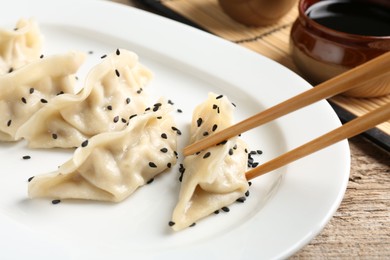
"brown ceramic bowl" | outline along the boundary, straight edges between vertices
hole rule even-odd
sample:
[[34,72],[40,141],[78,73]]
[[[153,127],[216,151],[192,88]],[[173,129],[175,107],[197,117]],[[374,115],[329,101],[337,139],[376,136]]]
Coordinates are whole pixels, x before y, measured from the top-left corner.
[[219,4],[225,13],[238,22],[250,26],[263,26],[270,25],[275,23],[285,15],[293,6],[297,0],[218,0]]
[[[290,37],[290,46],[293,59],[298,68],[306,79],[315,85],[382,54],[390,50],[390,35],[386,36],[365,36],[346,33],[328,28],[316,22],[307,16],[307,9],[321,0],[300,0],[298,7],[299,9],[299,16],[292,26]],[[376,97],[390,94],[390,67],[389,73],[374,79],[366,84],[355,88],[345,93],[345,95],[357,97]],[[365,0],[368,2],[375,2],[380,5],[386,5],[383,7],[389,8],[390,1],[372,0]]]

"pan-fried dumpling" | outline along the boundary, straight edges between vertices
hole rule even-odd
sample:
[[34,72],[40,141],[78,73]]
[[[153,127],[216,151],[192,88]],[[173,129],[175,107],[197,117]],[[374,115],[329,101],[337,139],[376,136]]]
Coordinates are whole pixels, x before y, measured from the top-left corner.
[[0,141],[13,141],[19,139],[14,137],[17,130],[23,124],[37,111],[49,103],[60,94],[65,93],[74,93],[75,89],[75,76],[73,75],[78,69],[84,60],[85,56],[84,54],[72,52],[64,55],[55,55],[32,62],[12,73],[6,74],[0,77]]
[[40,32],[39,28],[37,24],[34,20],[20,19],[17,23],[15,29],[11,30],[0,29],[0,75],[8,73],[13,71],[30,62],[35,60],[39,58],[41,54],[42,42],[42,36]]
[[158,174],[175,164],[177,157],[176,148],[178,131],[174,126],[171,106],[166,102],[155,104],[152,109],[140,115],[131,118],[128,126],[124,130],[99,134],[84,142],[75,152],[72,159],[61,166],[58,171],[53,173],[34,177],[29,184],[29,194],[30,198],[43,197],[62,199],[85,199],[118,202],[126,198],[138,188],[154,178]]
[[[194,155],[186,156],[183,163],[185,172],[182,178],[182,183],[180,192],[178,202],[174,210],[170,224],[175,231],[183,229],[218,210],[235,202],[238,198],[243,197],[249,186],[245,176],[248,160],[247,145],[239,137],[234,137],[214,147],[212,147]],[[233,115],[233,106],[225,96],[220,96],[210,93],[207,100],[201,104],[194,110],[191,127],[191,133],[190,142],[192,143],[212,133],[226,128],[232,124]]]
[[124,128],[130,116],[141,113],[146,109],[147,101],[147,96],[144,92],[145,85],[148,83],[152,76],[150,71],[138,62],[138,57],[135,53],[124,50],[118,50],[104,58],[102,62],[91,69],[87,76],[84,87],[77,95],[63,95],[44,108],[39,111],[23,126],[16,136],[25,138],[29,143],[29,147],[40,148],[47,148],[56,147],[67,148],[76,147],[80,145],[82,141],[100,133],[120,130]]

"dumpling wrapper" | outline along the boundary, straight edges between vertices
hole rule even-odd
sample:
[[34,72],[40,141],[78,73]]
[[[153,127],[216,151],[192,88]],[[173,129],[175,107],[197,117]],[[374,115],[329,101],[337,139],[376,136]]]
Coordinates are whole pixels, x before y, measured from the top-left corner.
[[109,55],[99,64],[92,68],[88,74],[83,89],[76,95],[63,95],[44,108],[39,111],[18,131],[17,136],[25,138],[28,142],[29,147],[36,148],[50,148],[54,147],[67,148],[71,148],[79,146],[82,141],[100,133],[114,131],[122,130],[125,126],[130,116],[141,113],[145,110],[147,103],[147,96],[144,92],[145,87],[152,77],[152,73],[138,61],[138,56],[134,53],[123,49]]
[[[231,204],[241,197],[243,197],[249,186],[245,176],[248,160],[247,146],[238,136],[230,139],[225,143],[212,147],[194,155],[186,156],[183,163],[185,170],[182,181],[178,202],[173,212],[172,219],[172,228],[176,231],[182,230],[190,225],[222,208]],[[233,105],[226,97],[220,96],[210,93],[207,100],[198,106],[194,111],[191,126],[191,133],[190,142],[192,143],[202,138],[206,135],[219,131],[231,125],[233,117]]]
[[[121,201],[130,195],[139,187],[143,185],[168,168],[174,165],[177,159],[176,149],[177,141],[177,132],[172,129],[174,122],[170,106],[164,102],[156,112],[152,110],[132,118],[128,127],[121,131],[103,133],[90,138],[87,144],[76,149],[72,159],[61,166],[58,171],[50,174],[36,176],[29,182],[28,193],[31,198],[46,197],[60,199],[82,199],[117,202]],[[166,133],[166,138],[161,137],[162,133]],[[162,151],[163,147],[168,150]]]
[[0,77],[0,141],[14,141],[20,139],[16,135],[17,130],[31,117],[40,109],[48,104],[62,93],[75,93],[75,74],[85,59],[85,55],[81,53],[72,52],[64,55],[55,55],[32,62],[12,73],[6,74]]
[[40,32],[39,28],[37,24],[34,20],[30,19],[20,19],[17,23],[14,30],[10,30],[0,29],[0,75],[8,73],[13,71],[39,58],[41,54],[42,44],[42,36]]

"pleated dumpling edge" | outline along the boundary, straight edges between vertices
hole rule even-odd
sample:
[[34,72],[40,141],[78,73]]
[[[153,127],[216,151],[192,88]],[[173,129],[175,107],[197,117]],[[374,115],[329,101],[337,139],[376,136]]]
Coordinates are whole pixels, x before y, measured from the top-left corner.
[[119,49],[117,51],[105,56],[100,63],[91,68],[86,77],[83,87],[80,92],[75,95],[63,95],[50,104],[33,115],[25,125],[17,132],[18,137],[26,139],[30,148],[50,148],[55,147],[70,148],[79,146],[83,140],[104,132],[117,131],[123,129],[130,116],[143,112],[147,105],[149,96],[146,93],[147,85],[153,76],[152,72],[140,63],[136,54],[130,51]]
[[43,36],[40,31],[38,24],[34,19],[28,19],[21,18],[17,22],[13,30],[0,29],[0,75],[12,72],[33,61],[39,59],[42,51],[43,40]]
[[157,175],[173,166],[177,159],[177,132],[171,128],[175,126],[170,106],[167,102],[162,101],[155,104],[152,110],[133,117],[130,121],[128,127],[120,131],[103,133],[86,140],[82,144],[75,152],[73,158],[61,166],[56,172],[42,175],[35,176],[29,183],[28,189],[30,198],[45,197],[57,199],[84,199],[117,202],[124,200],[139,187],[145,184]]
[[24,124],[38,111],[50,103],[61,94],[66,93],[75,93],[76,81],[75,74],[85,59],[85,54],[78,52],[70,52],[65,54],[59,54],[46,57],[32,62],[11,73],[0,76],[0,109],[2,112],[0,115],[0,141],[13,141],[21,139],[16,134],[20,127]]
[[[245,175],[248,163],[248,149],[246,143],[238,137],[234,137],[220,144],[190,156],[186,156],[183,163],[183,174],[181,187],[177,204],[173,211],[170,224],[173,230],[178,231],[190,226],[199,220],[206,217],[216,211],[231,204],[241,197],[244,197],[249,188]],[[233,105],[226,97],[210,93],[207,100],[201,104],[194,110],[191,127],[191,138],[192,142],[203,138],[213,132],[217,132],[231,125],[233,121]]]

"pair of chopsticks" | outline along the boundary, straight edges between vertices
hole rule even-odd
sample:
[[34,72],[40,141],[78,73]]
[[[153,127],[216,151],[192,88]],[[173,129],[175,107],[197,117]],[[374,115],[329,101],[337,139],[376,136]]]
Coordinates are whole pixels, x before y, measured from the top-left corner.
[[[302,93],[242,121],[221,131],[207,137],[184,148],[184,155],[190,155],[202,150],[261,125],[294,111],[323,99],[326,99],[346,91],[364,83],[378,76],[387,74],[390,83],[390,52],[386,53],[350,70],[320,84]],[[315,139],[278,157],[247,172],[245,177],[249,180],[269,172],[340,141],[354,136],[374,127],[379,124],[390,119],[390,102],[370,112],[347,123],[342,126]]]

